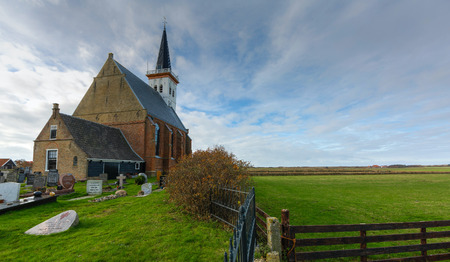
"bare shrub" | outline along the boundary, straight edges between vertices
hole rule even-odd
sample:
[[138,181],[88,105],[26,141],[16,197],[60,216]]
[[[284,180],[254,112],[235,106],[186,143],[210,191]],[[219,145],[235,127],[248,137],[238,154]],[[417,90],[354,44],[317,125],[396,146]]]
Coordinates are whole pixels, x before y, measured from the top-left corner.
[[170,199],[191,213],[196,214],[203,219],[208,216],[210,201],[209,197],[211,189],[218,187],[236,188],[239,187],[244,188],[248,187],[249,179],[247,170],[250,165],[249,163],[241,160],[237,160],[233,154],[226,151],[223,146],[216,146],[215,148],[204,150],[199,150],[188,156],[186,156],[169,172],[168,179],[167,188],[170,195]]

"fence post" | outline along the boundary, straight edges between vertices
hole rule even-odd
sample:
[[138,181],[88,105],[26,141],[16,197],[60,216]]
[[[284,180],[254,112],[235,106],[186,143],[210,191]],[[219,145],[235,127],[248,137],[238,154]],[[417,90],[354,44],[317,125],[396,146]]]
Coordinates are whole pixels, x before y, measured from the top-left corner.
[[[421,245],[426,245],[427,243],[426,232],[426,228],[421,228],[421,232],[423,236],[421,240]],[[427,250],[423,250],[422,252],[421,250],[421,255],[425,260],[427,256]]]
[[[295,235],[291,233],[291,231],[289,223],[289,210],[287,209],[282,209],[281,217],[282,223],[282,233],[283,239],[282,243],[283,251],[286,252],[287,257],[289,261],[294,261],[295,257],[295,247],[291,247],[293,250],[293,252],[289,253],[290,247],[289,247],[290,241],[289,239],[293,239],[292,236]],[[296,243],[292,243],[293,246]]]
[[281,259],[281,253],[282,249],[281,244],[281,240],[280,223],[276,217],[268,217],[266,218],[267,230],[267,242],[269,247],[272,252],[274,251],[278,252],[279,256],[280,261]]
[[[366,233],[367,234],[365,230],[361,230],[360,233],[360,237],[362,238],[362,242],[360,244],[360,248],[361,250],[365,250],[367,247]],[[361,262],[367,262],[367,256],[363,255],[365,256],[361,256],[360,259]]]

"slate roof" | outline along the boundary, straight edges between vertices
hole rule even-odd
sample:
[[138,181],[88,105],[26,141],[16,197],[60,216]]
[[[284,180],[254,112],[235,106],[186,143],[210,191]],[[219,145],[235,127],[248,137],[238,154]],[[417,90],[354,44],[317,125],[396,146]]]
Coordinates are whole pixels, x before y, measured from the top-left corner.
[[157,61],[156,68],[157,69],[171,69],[170,57],[169,52],[167,37],[166,33],[166,29],[164,26],[164,28],[161,41],[160,48]]
[[143,161],[141,157],[134,152],[128,143],[120,129],[115,128],[79,118],[64,114],[59,114],[66,125],[78,146],[87,154],[89,158],[109,160],[134,161]]
[[125,74],[125,78],[129,85],[132,90],[142,106],[147,110],[150,115],[164,121],[165,122],[185,132],[187,132],[187,130],[183,124],[174,110],[166,104],[162,98],[159,93],[152,88],[146,83],[123,66],[121,64],[114,60],[119,69],[121,73]]

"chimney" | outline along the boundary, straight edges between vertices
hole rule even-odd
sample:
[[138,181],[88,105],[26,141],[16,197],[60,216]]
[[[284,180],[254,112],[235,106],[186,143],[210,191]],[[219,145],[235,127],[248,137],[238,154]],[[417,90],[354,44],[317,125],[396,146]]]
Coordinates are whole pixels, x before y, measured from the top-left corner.
[[52,108],[53,112],[52,116],[55,120],[57,114],[59,114],[59,109],[60,111],[59,106],[59,104],[57,103],[53,103],[53,110]]

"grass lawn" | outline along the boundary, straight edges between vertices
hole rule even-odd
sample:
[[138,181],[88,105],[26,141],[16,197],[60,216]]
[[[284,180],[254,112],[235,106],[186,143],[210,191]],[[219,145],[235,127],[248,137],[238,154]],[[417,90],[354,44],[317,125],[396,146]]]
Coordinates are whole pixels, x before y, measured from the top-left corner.
[[[214,222],[197,221],[192,216],[182,213],[179,208],[168,202],[168,196],[165,191],[153,193],[146,197],[140,198],[134,197],[141,187],[133,184],[133,179],[128,179],[129,184],[125,186],[129,196],[97,203],[89,203],[86,199],[82,200],[68,201],[72,196],[59,197],[57,202],[27,209],[9,212],[0,216],[0,261],[7,261],[223,261],[223,253],[227,250],[229,238],[232,233],[225,230],[220,223]],[[65,232],[47,236],[33,236],[23,234],[26,230],[62,212],[70,209],[75,210],[79,217],[79,225]],[[76,183],[76,197],[85,195],[86,183]],[[113,193],[103,193],[108,195]]]
[[[306,176],[264,176],[252,177],[255,187],[257,204],[270,215],[281,219],[281,209],[290,209],[290,225],[318,225],[372,223],[404,222],[440,220],[450,220],[450,174],[402,175],[394,175]],[[304,250],[309,251],[327,249],[323,247],[316,247],[312,248],[300,248]],[[382,234],[406,233],[403,231],[386,231]],[[369,247],[389,246],[387,243],[369,245]],[[305,235],[297,237],[321,237],[317,234]],[[327,236],[343,236],[350,233],[339,233]],[[356,258],[338,261],[352,261]],[[351,248],[360,248],[355,245]],[[444,240],[439,241],[450,241],[450,239]],[[419,244],[416,240],[414,244]]]

